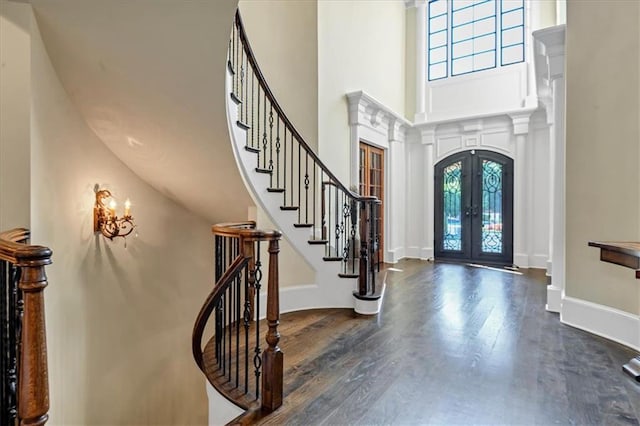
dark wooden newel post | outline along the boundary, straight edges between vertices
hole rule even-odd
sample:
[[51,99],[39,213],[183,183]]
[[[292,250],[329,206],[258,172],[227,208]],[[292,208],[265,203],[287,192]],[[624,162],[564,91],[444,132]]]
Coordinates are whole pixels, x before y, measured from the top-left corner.
[[270,412],[275,410],[282,405],[283,395],[283,354],[278,345],[280,335],[277,328],[279,324],[279,288],[278,263],[279,243],[277,239],[272,239],[269,244],[269,268],[267,302],[267,316],[268,330],[266,338],[268,346],[263,353],[263,368],[262,387],[263,391],[262,400],[262,409]]
[[21,275],[18,288],[23,291],[24,310],[21,334],[21,345],[20,370],[18,391],[19,399],[18,415],[21,426],[34,425],[44,425],[48,419],[49,395],[47,357],[45,325],[44,298],[43,290],[48,285],[44,266],[51,263],[51,249],[35,246],[16,252],[16,263],[21,269]]

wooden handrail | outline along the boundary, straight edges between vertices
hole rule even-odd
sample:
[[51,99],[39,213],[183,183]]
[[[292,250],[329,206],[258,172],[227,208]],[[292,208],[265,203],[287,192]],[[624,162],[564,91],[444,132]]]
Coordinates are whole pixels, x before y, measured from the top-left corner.
[[204,371],[202,344],[202,337],[208,321],[215,306],[224,292],[233,281],[241,272],[248,262],[244,256],[238,256],[232,263],[215,285],[213,289],[206,299],[196,319],[192,335],[192,353],[199,368]]
[[[256,229],[254,221],[214,224],[212,231],[215,237],[233,241],[234,257],[229,265],[223,257],[217,257],[218,261],[223,261],[226,268],[205,301],[196,318],[192,335],[192,352],[197,365],[203,372],[207,373],[202,346],[203,333],[215,309],[216,333],[228,336],[231,342],[233,329],[238,339],[239,328],[243,325],[248,333],[249,322],[255,318],[256,336],[259,336],[258,316],[253,314],[259,310],[259,301],[260,279],[259,242],[264,241],[269,242],[269,271],[267,293],[267,320],[269,329],[266,336],[267,348],[261,353],[261,358],[254,359],[256,380],[262,374],[261,392],[262,396],[261,405],[265,411],[273,411],[282,404],[283,356],[278,346],[279,334],[277,329],[279,322],[279,313],[278,242],[282,234],[278,231],[268,231]],[[232,402],[247,410],[255,409],[253,402],[249,403],[234,398],[234,394],[207,375],[212,385],[224,396]],[[220,317],[218,313],[224,305],[235,310],[233,314],[229,313]],[[243,292],[232,289],[240,282],[246,283]],[[255,358],[260,355],[260,339],[258,338],[255,348]],[[235,370],[238,373],[237,356],[237,346]],[[241,294],[245,301],[244,306],[240,302]],[[254,299],[256,304],[255,311],[252,304]],[[247,352],[243,359],[249,358]],[[230,343],[227,351],[232,350]],[[230,303],[235,300],[235,307]],[[245,309],[243,314],[238,309]],[[229,364],[229,375],[232,368]],[[216,251],[220,247],[216,243]],[[243,272],[245,280],[241,280]],[[221,357],[226,360],[226,354]],[[256,398],[261,393],[257,391]]]
[[0,260],[13,264],[20,269],[20,277],[18,285],[23,297],[23,311],[22,318],[17,397],[18,417],[21,425],[44,425],[48,418],[49,396],[46,335],[44,304],[44,289],[48,284],[44,266],[51,264],[52,251],[47,247],[25,244],[30,235],[28,229],[18,228],[0,234]]

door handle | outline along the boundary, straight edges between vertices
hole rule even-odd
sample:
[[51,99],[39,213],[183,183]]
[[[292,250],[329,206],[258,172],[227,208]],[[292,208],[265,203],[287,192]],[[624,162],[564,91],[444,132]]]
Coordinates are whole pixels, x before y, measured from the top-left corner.
[[473,206],[472,208],[472,212],[473,216],[477,216],[478,214],[478,208],[477,206]]

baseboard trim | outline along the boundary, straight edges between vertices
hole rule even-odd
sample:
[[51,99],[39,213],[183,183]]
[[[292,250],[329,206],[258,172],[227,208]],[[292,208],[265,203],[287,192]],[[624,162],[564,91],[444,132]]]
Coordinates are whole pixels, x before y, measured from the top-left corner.
[[640,316],[631,314],[617,309],[571,297],[566,296],[562,298],[562,306],[560,318],[561,322],[571,326],[600,336],[629,347],[640,352]]
[[550,312],[560,313],[562,306],[562,289],[559,288],[552,285],[547,285],[547,299],[546,310]]

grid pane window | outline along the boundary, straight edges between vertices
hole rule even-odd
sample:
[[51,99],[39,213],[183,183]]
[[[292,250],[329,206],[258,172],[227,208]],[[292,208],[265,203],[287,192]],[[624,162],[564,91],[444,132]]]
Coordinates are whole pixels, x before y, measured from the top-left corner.
[[449,39],[448,16],[449,16],[447,0],[430,0],[428,4],[428,32],[427,36],[428,48],[428,78],[430,81],[448,77],[448,43]]
[[451,41],[452,47],[452,72],[453,76],[495,67],[496,63],[496,0],[451,0],[452,20],[451,18],[452,37]]
[[428,46],[427,59],[428,80],[430,81],[512,64],[524,61],[525,25],[525,13],[524,0],[429,0],[427,12],[428,24],[427,42]]
[[501,12],[500,16],[501,24],[501,65],[507,65],[524,61],[524,0],[501,0]]

